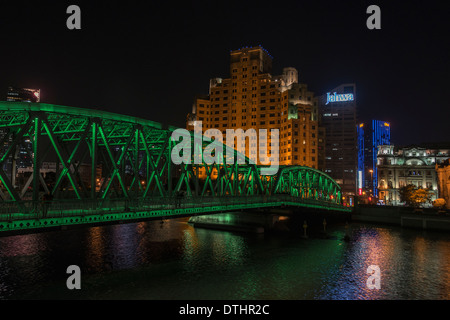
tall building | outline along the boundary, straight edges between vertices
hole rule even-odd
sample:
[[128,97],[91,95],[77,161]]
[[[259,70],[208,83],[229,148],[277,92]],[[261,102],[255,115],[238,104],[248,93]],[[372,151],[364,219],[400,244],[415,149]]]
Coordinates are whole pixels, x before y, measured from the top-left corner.
[[356,88],[355,84],[342,84],[323,95],[319,97],[319,107],[320,125],[324,128],[325,132],[324,137],[325,149],[324,165],[321,169],[332,177],[341,186],[345,204],[346,203],[353,205],[356,192],[357,151],[356,114],[357,105],[356,100]]
[[7,101],[26,102],[40,102],[40,89],[18,88],[12,87],[8,87],[7,97]]
[[[24,168],[28,167],[32,165],[32,159],[33,155],[32,150],[32,142],[28,139],[24,141],[20,145],[16,146],[11,157],[6,160],[3,166],[3,170],[5,171],[7,175],[11,177],[11,181],[13,186],[15,186],[17,172],[17,168]],[[9,86],[7,93],[7,101],[18,102],[40,102],[40,89],[17,88]],[[3,137],[5,133],[3,129],[0,129],[0,137]]]
[[399,189],[403,187],[411,184],[419,188],[427,188],[433,193],[432,200],[438,199],[438,182],[436,170],[436,166],[443,164],[450,156],[450,149],[433,149],[422,147],[408,147],[395,149],[393,145],[383,145],[378,147],[377,163],[378,169],[378,181],[379,199],[386,204],[391,205],[401,205]]
[[[308,90],[305,84],[298,83],[298,73],[296,69],[291,67],[283,69],[283,75],[272,76],[272,56],[261,46],[241,48],[230,52],[230,78],[215,78],[210,80],[209,95],[196,98],[191,111],[187,118],[187,129],[192,131],[195,125],[201,122],[203,132],[211,128],[216,128],[225,133],[226,129],[241,129],[245,131],[254,128],[258,134],[260,129],[267,129],[268,137],[271,129],[279,129],[279,139],[278,154],[269,147],[272,142],[268,139],[268,154],[279,158],[279,165],[301,165],[318,168],[318,102],[313,93]],[[248,146],[257,142],[249,141],[246,146],[246,156],[253,158]],[[229,146],[232,142],[224,136],[223,141]]]
[[377,163],[378,145],[390,145],[390,123],[378,120],[374,120],[364,123],[360,123],[357,128],[358,154],[357,186],[359,196],[365,192],[369,195],[377,197],[378,195],[378,188],[377,190],[378,182]]
[[[313,92],[309,91],[306,84],[297,82],[297,78],[289,78],[289,74],[293,68],[285,68],[283,74],[286,78],[286,85],[285,89],[288,93],[288,101],[287,118],[286,115],[286,109],[282,112],[281,117],[282,124],[280,134],[280,163],[288,165],[302,165],[314,168],[318,168],[319,156],[319,147],[318,140],[319,134],[318,111],[318,98],[314,96]],[[293,80],[291,83],[289,79]]]

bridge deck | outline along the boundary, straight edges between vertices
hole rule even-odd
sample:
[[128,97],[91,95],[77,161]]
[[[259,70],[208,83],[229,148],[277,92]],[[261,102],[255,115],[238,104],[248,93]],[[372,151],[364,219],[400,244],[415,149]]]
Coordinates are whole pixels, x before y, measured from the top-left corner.
[[[327,206],[321,201],[310,199],[302,199],[288,195],[279,194],[268,197],[261,196],[220,198],[214,197],[197,199],[193,198],[178,199],[172,198],[147,200],[138,202],[120,200],[107,202],[107,206],[99,207],[102,203],[98,201],[68,201],[51,203],[44,215],[43,203],[36,204],[34,213],[20,213],[15,204],[4,206],[0,209],[0,237],[3,233],[12,234],[26,230],[60,227],[64,226],[139,221],[158,218],[163,219],[205,214],[209,214],[258,208],[270,208],[286,206],[315,208],[349,213],[352,209],[330,202]],[[33,202],[29,202],[27,206],[33,206]]]

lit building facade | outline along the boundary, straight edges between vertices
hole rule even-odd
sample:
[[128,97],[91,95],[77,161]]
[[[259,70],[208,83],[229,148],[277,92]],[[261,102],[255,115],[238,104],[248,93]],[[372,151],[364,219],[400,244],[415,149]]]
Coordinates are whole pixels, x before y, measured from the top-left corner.
[[322,170],[333,178],[341,186],[345,202],[350,205],[354,204],[354,198],[356,194],[357,151],[356,112],[357,108],[356,97],[356,88],[355,84],[343,84],[318,98],[319,106],[320,126],[324,128],[323,140],[324,148],[324,165]]
[[7,96],[7,101],[26,102],[40,102],[40,89],[18,88],[12,87],[8,87]]
[[[187,130],[193,130],[195,125],[201,123],[203,132],[212,128],[219,129],[224,134],[223,143],[236,146],[236,142],[226,141],[225,133],[227,129],[241,129],[245,132],[249,129],[255,129],[258,135],[260,129],[266,129],[268,136],[267,154],[279,158],[279,165],[301,165],[318,168],[318,100],[305,84],[298,83],[298,73],[296,69],[291,67],[283,69],[283,74],[278,76],[272,76],[272,56],[261,46],[243,48],[230,52],[230,79],[215,78],[210,80],[209,95],[196,98],[191,111],[187,118]],[[279,141],[278,150],[272,150],[270,136],[270,129],[279,129]],[[249,141],[246,145],[246,156],[250,158],[257,158],[255,154],[249,154],[249,145],[257,146],[257,141]],[[251,148],[251,152],[259,152],[255,148]]]
[[390,123],[378,120],[374,120],[364,123],[360,123],[357,127],[358,155],[357,185],[358,195],[362,195],[364,191],[367,195],[378,197],[378,188],[377,190],[378,182],[377,164],[378,146],[381,145],[390,145]]
[[[7,175],[11,178],[12,185],[15,186],[17,173],[17,168],[26,168],[32,165],[33,152],[32,151],[32,144],[30,140],[26,140],[20,145],[15,147],[11,157],[4,162],[3,169]],[[40,89],[17,88],[9,86],[7,93],[7,101],[16,102],[40,102]],[[3,129],[0,129],[0,136],[4,135]],[[0,146],[3,148],[5,146]],[[5,145],[7,144],[5,141]]]
[[424,188],[429,189],[432,193],[432,200],[438,199],[438,183],[437,174],[435,169],[436,165],[439,165],[449,158],[450,153],[450,149],[435,149],[420,147],[407,147],[396,150],[393,145],[383,145],[378,147],[377,163],[378,169],[378,182],[379,200],[388,205],[401,205],[399,189],[411,184],[419,188]]
[[446,203],[445,205],[447,209],[450,209],[450,163],[449,159],[448,159],[443,162],[439,164],[436,164],[436,169],[438,181],[438,185],[439,197],[444,199]]
[[[280,163],[287,165],[301,165],[314,168],[318,168],[319,156],[319,148],[318,139],[319,135],[318,112],[318,98],[314,96],[314,93],[308,90],[306,84],[300,83],[296,80],[286,88],[288,91],[288,107],[286,116],[286,109],[284,109],[281,115],[282,124],[280,134]],[[284,74],[286,74],[286,69],[284,69]]]

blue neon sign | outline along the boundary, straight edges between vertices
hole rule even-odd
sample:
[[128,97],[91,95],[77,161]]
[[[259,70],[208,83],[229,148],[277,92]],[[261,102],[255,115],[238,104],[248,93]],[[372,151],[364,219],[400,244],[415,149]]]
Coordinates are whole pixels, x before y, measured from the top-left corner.
[[331,102],[332,103],[336,102],[353,101],[354,99],[353,93],[352,95],[351,93],[345,94],[337,94],[335,91],[333,94],[329,93],[327,93],[327,100],[326,105]]

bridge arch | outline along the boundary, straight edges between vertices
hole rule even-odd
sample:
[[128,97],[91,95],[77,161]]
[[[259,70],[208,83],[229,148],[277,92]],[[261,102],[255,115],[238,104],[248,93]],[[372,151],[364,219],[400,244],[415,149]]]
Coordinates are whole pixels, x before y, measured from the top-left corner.
[[283,166],[277,175],[273,193],[287,193],[293,196],[305,199],[312,199],[330,202],[338,204],[342,204],[342,198],[341,187],[330,176],[323,172],[314,168],[302,166]]

